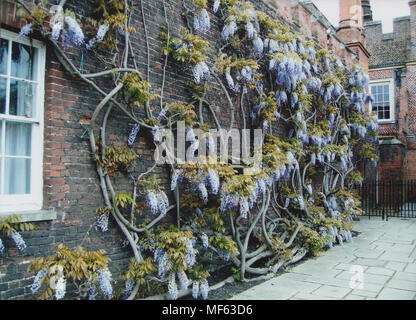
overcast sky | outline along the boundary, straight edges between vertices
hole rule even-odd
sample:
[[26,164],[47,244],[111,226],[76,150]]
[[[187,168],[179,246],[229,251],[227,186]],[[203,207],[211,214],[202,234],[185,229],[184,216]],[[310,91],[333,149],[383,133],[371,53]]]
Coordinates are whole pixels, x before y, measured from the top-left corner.
[[[399,17],[406,16],[410,15],[410,9],[408,5],[409,0],[370,0],[371,7],[373,12],[373,21],[381,20],[383,25],[383,33],[388,33],[393,32],[393,18]],[[312,0],[313,3],[319,8],[335,27],[338,26],[339,20],[339,0]]]

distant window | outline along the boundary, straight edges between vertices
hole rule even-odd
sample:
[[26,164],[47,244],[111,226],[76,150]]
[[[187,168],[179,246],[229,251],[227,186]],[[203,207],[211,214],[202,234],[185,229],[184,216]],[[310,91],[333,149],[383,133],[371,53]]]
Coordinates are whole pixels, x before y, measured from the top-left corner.
[[386,121],[394,121],[394,109],[393,86],[393,80],[388,80],[386,81],[375,81],[370,83],[371,93],[374,100],[372,104],[372,111],[376,113],[379,121],[381,122]]
[[43,136],[43,101],[45,58],[45,47],[41,42],[27,39],[17,40],[17,34],[0,29],[0,212],[35,210],[40,209],[42,204],[42,158]]

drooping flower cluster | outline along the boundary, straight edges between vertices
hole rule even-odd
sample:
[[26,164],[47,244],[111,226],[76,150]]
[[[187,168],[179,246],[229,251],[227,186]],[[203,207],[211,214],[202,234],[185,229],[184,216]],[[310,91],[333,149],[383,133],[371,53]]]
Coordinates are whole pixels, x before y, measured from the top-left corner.
[[0,237],[0,254],[3,254],[5,249],[5,248],[1,239]]
[[165,277],[166,273],[170,271],[172,267],[171,263],[169,260],[168,254],[163,250],[157,247],[154,251],[154,256],[153,261],[157,263],[158,265],[158,274],[159,278],[163,279]]
[[110,299],[112,298],[113,293],[113,289],[111,284],[112,280],[112,275],[110,271],[106,268],[105,268],[98,270],[98,282],[101,289],[102,293]]
[[192,296],[194,299],[198,299],[200,290],[199,287],[199,283],[198,281],[194,281],[192,285]]
[[55,296],[57,300],[63,299],[65,295],[66,291],[66,280],[64,276],[60,276],[62,277],[59,277],[55,285]]
[[18,232],[14,231],[10,236],[15,243],[17,247],[20,252],[24,251],[27,247],[25,242],[22,237]]
[[88,290],[88,300],[94,300],[97,294],[97,288],[95,284],[91,284]]
[[202,244],[204,248],[208,248],[209,244],[209,239],[208,237],[204,232],[201,236],[201,238]]
[[88,44],[86,45],[86,49],[89,50],[94,46],[96,42],[102,42],[106,34],[109,29],[109,25],[105,24],[99,26],[97,33],[95,37],[89,40]]
[[136,123],[137,124],[134,124],[130,132],[127,143],[129,147],[131,147],[135,141],[138,133],[140,129],[140,125]]
[[125,292],[126,297],[128,297],[131,293],[132,292],[134,287],[136,283],[134,279],[127,279],[125,285],[124,294]]
[[208,297],[209,289],[208,281],[205,279],[203,279],[199,287],[201,295],[201,296],[205,301]]
[[97,221],[97,229],[98,227],[101,231],[102,232],[106,232],[108,229],[109,216],[109,212],[104,212],[98,216]]
[[17,35],[17,40],[21,40],[28,36],[32,31],[32,23],[29,23],[22,27],[20,31],[18,37]]
[[176,274],[175,272],[171,272],[169,276],[168,287],[168,293],[169,293],[172,300],[177,300],[178,296],[178,290],[176,282]]
[[35,294],[40,289],[42,280],[46,277],[48,268],[43,268],[45,269],[40,270],[36,275],[30,289],[31,289],[32,294]]
[[210,18],[208,13],[206,9],[204,7],[200,12],[194,15],[194,27],[195,31],[202,33],[206,33],[210,28]]
[[194,66],[193,71],[193,75],[195,83],[198,84],[203,80],[209,80],[210,78],[210,71],[208,65],[203,61],[201,61]]
[[62,43],[65,49],[66,49],[70,48],[73,44],[73,46],[78,46],[78,47],[84,44],[84,35],[82,30],[78,23],[75,19],[70,16],[65,16],[65,22],[68,28],[64,28],[62,32]]
[[196,261],[196,257],[192,239],[186,238],[187,237],[183,238],[183,240],[186,244],[186,251],[185,258],[188,268],[192,268]]
[[185,272],[186,271],[180,270],[182,271],[178,271],[177,274],[179,281],[180,286],[180,290],[184,290],[188,289],[188,288],[191,283],[188,278]]
[[165,193],[165,192],[152,189],[148,190],[147,189],[146,198],[146,202],[150,208],[151,211],[153,215],[159,214],[165,216],[167,212],[167,210],[169,206],[169,200]]

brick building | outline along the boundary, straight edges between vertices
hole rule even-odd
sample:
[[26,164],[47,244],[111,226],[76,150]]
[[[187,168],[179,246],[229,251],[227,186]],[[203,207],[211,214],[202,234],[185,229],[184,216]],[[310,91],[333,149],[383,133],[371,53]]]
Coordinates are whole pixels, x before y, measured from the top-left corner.
[[[9,169],[1,171],[0,216],[17,213],[25,220],[36,223],[36,231],[22,233],[28,247],[24,253],[19,253],[11,243],[5,243],[6,251],[0,258],[0,299],[31,299],[30,287],[34,275],[26,270],[34,257],[50,255],[54,250],[54,243],[61,242],[72,248],[81,244],[92,251],[102,247],[111,259],[110,268],[115,278],[125,272],[131,253],[123,244],[122,233],[112,224],[106,234],[89,228],[95,220],[95,211],[103,202],[98,179],[85,130],[85,121],[100,98],[65,71],[50,47],[35,36],[33,40],[16,40],[17,33],[26,22],[21,17],[22,9],[13,0],[0,0],[0,47],[8,69],[0,71],[0,135],[3,147],[5,139],[16,139],[7,143],[15,160],[3,160],[5,150],[0,154],[3,168],[7,165]],[[253,1],[256,6],[274,13],[294,29],[315,40],[320,47],[331,49],[341,58],[348,68],[355,64],[367,64],[367,55],[361,34],[362,28],[359,20],[350,19],[350,12],[344,10],[340,18],[344,21],[338,34],[328,21],[310,1],[300,2],[291,0]],[[145,0],[143,13],[147,20],[151,55],[150,80],[161,82],[163,58],[159,53],[163,43],[159,38],[160,24],[164,22],[162,1]],[[175,65],[167,68],[166,79],[167,100],[189,100],[184,83],[191,76],[183,72],[179,73]],[[113,131],[108,139],[125,146],[132,123],[122,115],[109,124]],[[136,146],[142,171],[153,164],[153,150],[139,137]],[[136,58],[145,73],[146,47],[142,40],[133,36],[132,41]],[[91,9],[91,1],[67,1],[66,7],[78,14],[86,16]],[[175,18],[174,33],[183,25],[181,8],[175,0],[169,0]],[[86,69],[93,72],[95,68],[81,52],[73,52],[75,63],[83,63]],[[133,25],[138,32],[143,32],[140,9],[136,9],[132,17]],[[340,0],[345,7],[355,3],[361,8],[359,0]],[[207,36],[214,44],[221,37],[213,32]],[[228,113],[222,113],[219,120],[224,123],[229,122]],[[215,16],[210,12],[212,24],[216,24]],[[18,166],[26,170],[14,170],[12,166]],[[157,172],[162,176],[166,173],[161,169]],[[11,131],[5,133],[5,123]],[[237,115],[236,123],[243,120]],[[25,96],[18,97],[21,90]],[[90,241],[84,241],[86,234]],[[129,185],[126,179],[124,187]]]
[[372,110],[378,113],[380,136],[380,147],[379,180],[416,180],[416,51],[416,1],[409,1],[410,16],[394,18],[394,25],[392,33],[383,34],[381,21],[373,21],[371,9],[369,1],[363,1],[364,19],[364,33],[368,49],[371,55],[369,61],[370,89],[375,100],[372,106]]

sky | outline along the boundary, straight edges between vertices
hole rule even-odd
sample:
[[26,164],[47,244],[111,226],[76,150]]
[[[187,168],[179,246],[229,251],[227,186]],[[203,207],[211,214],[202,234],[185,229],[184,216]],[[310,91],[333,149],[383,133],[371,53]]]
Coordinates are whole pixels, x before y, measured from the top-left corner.
[[[393,32],[393,18],[399,17],[406,16],[410,15],[410,9],[408,5],[409,0],[370,0],[370,4],[373,12],[373,21],[381,20],[383,27],[383,33],[389,33]],[[339,0],[312,0],[312,1],[328,19],[335,27],[338,26],[339,20]]]

